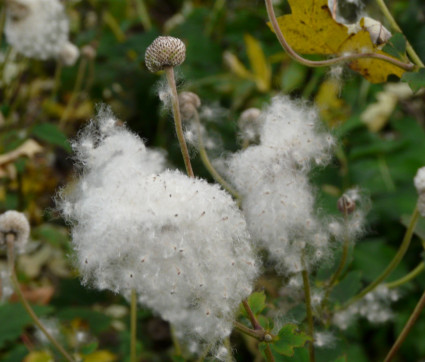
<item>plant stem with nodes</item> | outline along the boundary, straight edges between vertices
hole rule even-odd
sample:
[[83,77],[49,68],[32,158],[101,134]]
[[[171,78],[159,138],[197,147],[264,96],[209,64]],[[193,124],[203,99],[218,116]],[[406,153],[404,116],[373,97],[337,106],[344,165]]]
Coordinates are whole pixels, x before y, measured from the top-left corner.
[[347,308],[362,298],[367,294],[375,289],[381,282],[387,278],[390,274],[398,265],[402,259],[406,252],[410,244],[415,228],[419,215],[417,205],[412,214],[409,224],[402,242],[396,254],[390,263],[384,271],[370,284],[359,293],[353,297],[339,309],[342,310]]
[[194,108],[193,117],[195,118],[196,126],[197,126],[198,140],[199,151],[201,159],[204,165],[213,178],[217,182],[227,191],[232,195],[240,202],[240,196],[234,188],[229,184],[226,181],[217,171],[212,164],[210,160],[206,151],[201,130],[201,125],[198,112]]
[[286,40],[279,26],[273,7],[272,0],[265,0],[266,7],[269,19],[273,29],[281,45],[287,52],[289,56],[300,63],[310,67],[317,67],[330,66],[339,63],[364,58],[372,58],[382,60],[395,65],[405,70],[410,71],[415,69],[415,64],[408,64],[386,55],[377,53],[359,53],[341,56],[330,59],[314,61],[305,58],[296,53]]
[[305,263],[303,259],[302,260],[303,268],[302,275],[304,290],[306,309],[307,314],[308,332],[309,336],[313,339],[309,342],[309,362],[315,362],[314,339],[314,323],[312,310],[311,299],[311,291],[308,272],[305,267]]
[[137,361],[136,352],[137,320],[137,295],[135,289],[131,289],[131,309],[130,316],[131,332],[130,353],[130,360],[131,362],[135,362]]
[[56,340],[47,330],[35,313],[26,299],[21,290],[18,280],[16,276],[15,267],[14,251],[15,235],[13,234],[6,235],[8,264],[11,282],[18,296],[26,311],[32,319],[34,323],[57,349],[60,353],[66,360],[70,362],[74,362],[74,360]]
[[[392,27],[393,28],[398,32],[403,33],[401,29],[395,20],[385,3],[384,0],[376,0],[378,5]],[[406,50],[408,54],[416,65],[420,67],[424,67],[424,64],[419,57],[413,48],[409,41],[406,40]]]
[[177,91],[174,74],[174,67],[166,67],[165,71],[168,83],[171,90],[171,99],[177,137],[180,145],[181,150],[187,173],[190,177],[194,177],[189,154],[182,127],[182,123],[179,103]]
[[399,336],[386,357],[384,362],[390,362],[394,357],[397,352],[409,333],[411,329],[419,317],[422,311],[425,307],[425,291],[421,297],[410,317]]

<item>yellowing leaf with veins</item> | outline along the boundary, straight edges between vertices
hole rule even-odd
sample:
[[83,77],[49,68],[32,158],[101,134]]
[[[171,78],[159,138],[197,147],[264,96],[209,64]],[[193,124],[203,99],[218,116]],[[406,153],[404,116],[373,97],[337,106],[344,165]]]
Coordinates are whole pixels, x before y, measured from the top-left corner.
[[270,88],[271,84],[271,71],[269,63],[267,61],[259,41],[258,42],[255,38],[248,34],[245,34],[244,38],[247,50],[247,54],[249,59],[251,68],[253,72],[254,78],[258,89],[263,92],[267,92]]
[[[358,27],[359,31],[351,34],[347,26],[338,23],[333,19],[327,4],[327,0],[288,0],[291,7],[291,14],[282,16],[277,19],[280,28],[287,41],[296,52],[303,54],[336,55],[341,55],[344,53],[354,53],[371,52],[389,55],[380,50],[377,45],[373,44],[368,31],[364,26],[363,18]],[[368,58],[356,60],[349,63],[350,68],[358,72],[372,83],[378,83],[385,82],[387,78],[390,74],[394,74],[400,77],[404,72],[404,70],[390,63],[380,60]]]

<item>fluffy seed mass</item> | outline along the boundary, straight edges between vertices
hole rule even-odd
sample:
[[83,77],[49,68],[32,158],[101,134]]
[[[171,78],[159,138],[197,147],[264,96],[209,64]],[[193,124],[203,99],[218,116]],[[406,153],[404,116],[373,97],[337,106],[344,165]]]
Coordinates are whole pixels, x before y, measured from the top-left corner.
[[59,58],[67,65],[72,65],[76,60],[78,56],[78,49],[68,41],[69,26],[69,22],[66,16],[64,7],[60,1],[56,0],[8,0],[7,5],[5,31],[7,42],[15,48],[20,53],[30,58],[45,60],[51,58]]
[[[227,175],[243,198],[242,206],[251,233],[260,246],[268,250],[270,257],[276,264],[277,270],[283,274],[298,272],[304,268],[316,264],[329,254],[329,234],[315,210],[315,196],[309,181],[309,171],[313,165],[324,165],[329,161],[331,148],[334,142],[332,136],[321,129],[321,125],[316,111],[304,103],[291,100],[283,95],[273,98],[271,105],[260,116],[262,123],[259,129],[259,144],[251,146],[227,159]],[[304,258],[305,266],[301,264]]]
[[229,195],[216,186],[199,179],[190,178],[177,171],[165,170],[165,160],[161,153],[147,149],[140,138],[118,125],[111,115],[104,112],[98,121],[90,124],[72,144],[81,173],[75,185],[61,192],[58,204],[64,216],[72,225],[72,240],[76,255],[76,260],[84,282],[100,289],[109,289],[128,296],[132,289],[136,290],[141,303],[149,307],[174,325],[178,336],[209,342],[213,342],[230,335],[235,310],[242,299],[250,294],[257,269],[244,219]]

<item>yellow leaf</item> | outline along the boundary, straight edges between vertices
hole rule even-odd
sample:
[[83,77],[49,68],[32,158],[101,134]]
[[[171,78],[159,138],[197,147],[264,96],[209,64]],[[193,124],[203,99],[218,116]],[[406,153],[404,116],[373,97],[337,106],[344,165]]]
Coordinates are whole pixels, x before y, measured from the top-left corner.
[[99,350],[85,356],[83,360],[85,362],[113,362],[117,360],[116,356],[110,352],[106,350]]
[[52,356],[49,351],[34,351],[30,353],[24,358],[23,362],[54,362],[54,358]]
[[225,64],[230,68],[230,70],[238,76],[245,79],[251,79],[254,77],[253,76],[247,69],[239,59],[233,54],[227,51],[225,51],[223,56]]
[[249,34],[245,34],[244,38],[247,49],[247,53],[257,86],[258,89],[263,92],[267,92],[270,88],[271,84],[271,71],[269,63],[267,61],[263,51],[259,42]]
[[315,102],[319,110],[322,119],[324,119],[331,127],[336,125],[347,119],[349,109],[346,103],[339,96],[340,91],[340,87],[336,79],[329,79],[322,83],[317,94],[315,98]]
[[[363,18],[359,25],[357,33],[352,33],[347,26],[338,23],[333,19],[327,4],[327,0],[288,0],[291,7],[292,14],[282,16],[277,19],[279,26],[287,41],[296,52],[303,54],[338,55],[345,53],[355,53],[370,52],[388,55],[380,50],[379,47],[372,42],[370,35],[364,24]],[[372,83],[380,83],[386,81],[389,74],[394,74],[400,77],[404,72],[404,70],[394,65],[384,61],[371,58],[356,60],[349,63],[350,68],[358,72]]]

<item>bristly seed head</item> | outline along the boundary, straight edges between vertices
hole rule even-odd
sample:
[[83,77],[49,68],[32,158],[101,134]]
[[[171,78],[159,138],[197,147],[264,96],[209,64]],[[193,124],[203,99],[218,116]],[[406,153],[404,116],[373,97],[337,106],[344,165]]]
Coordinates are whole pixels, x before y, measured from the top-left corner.
[[153,41],[151,45],[147,49],[145,55],[145,63],[149,71],[153,73],[164,69],[167,67],[174,67],[183,63],[185,59],[186,53],[186,48],[184,44],[180,39],[169,36],[160,36]]
[[338,210],[344,215],[348,215],[354,212],[356,208],[356,204],[355,199],[351,198],[348,194],[344,194],[338,199],[337,204]]

